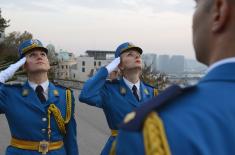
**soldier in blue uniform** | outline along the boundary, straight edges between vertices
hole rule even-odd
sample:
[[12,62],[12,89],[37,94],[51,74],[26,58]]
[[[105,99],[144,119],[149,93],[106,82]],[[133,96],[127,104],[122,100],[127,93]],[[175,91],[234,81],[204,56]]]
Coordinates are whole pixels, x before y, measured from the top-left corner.
[[168,89],[157,97],[152,99],[142,107],[127,115],[126,121],[122,125],[114,148],[111,154],[122,155],[214,155],[231,155],[235,154],[235,131],[234,133],[235,125],[234,123],[235,119],[235,94],[235,28],[235,0],[196,0],[196,9],[193,20],[193,40],[197,59],[201,62],[209,66],[207,73],[200,81],[197,85],[183,89],[177,86],[173,86]]
[[[102,108],[105,114],[109,127],[111,131],[111,135],[106,144],[101,154],[105,155],[109,154],[112,142],[118,134],[118,124],[121,123],[125,115],[130,112],[137,107],[141,106],[143,103],[154,96],[154,88],[147,85],[142,82],[139,77],[141,72],[142,66],[141,57],[142,49],[132,44],[132,43],[127,42],[122,44],[116,49],[115,56],[116,57],[110,64],[105,67],[101,67],[94,77],[89,79],[85,84],[81,92],[79,99],[80,101],[90,105]],[[117,68],[117,67],[121,70],[122,78],[110,81],[106,80],[109,74]]]
[[[19,51],[21,59],[19,61],[0,73],[0,113],[5,115],[7,119],[12,137],[10,145],[6,150],[6,155],[38,155],[42,154],[53,155],[78,155],[78,150],[76,132],[76,123],[74,117],[74,97],[71,90],[61,86],[57,86],[48,81],[48,77],[47,74],[50,67],[47,55],[48,50],[45,48],[39,40],[26,40],[19,46]],[[23,66],[27,73],[28,80],[23,85],[17,84],[12,85],[4,84],[14,73],[17,69]]]

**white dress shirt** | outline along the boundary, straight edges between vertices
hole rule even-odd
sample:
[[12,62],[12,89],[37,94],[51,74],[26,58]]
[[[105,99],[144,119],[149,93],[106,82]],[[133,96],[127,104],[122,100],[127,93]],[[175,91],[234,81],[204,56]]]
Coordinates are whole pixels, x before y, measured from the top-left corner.
[[140,100],[141,100],[140,89],[140,80],[136,83],[134,84],[126,79],[124,76],[123,79],[125,83],[128,87],[128,89],[129,87],[132,93],[132,87],[135,85],[137,88],[137,92],[139,99]]
[[48,80],[40,84],[37,84],[28,80],[28,82],[31,88],[35,91],[36,87],[39,85],[41,85],[43,88],[43,95],[44,95],[47,101],[48,97],[48,91],[49,81]]

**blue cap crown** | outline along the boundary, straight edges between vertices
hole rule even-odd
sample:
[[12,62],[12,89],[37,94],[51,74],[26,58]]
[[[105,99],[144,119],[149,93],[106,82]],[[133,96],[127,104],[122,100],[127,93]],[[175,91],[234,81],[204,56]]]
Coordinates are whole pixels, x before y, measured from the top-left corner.
[[33,50],[34,49],[39,49],[45,52],[46,53],[48,53],[48,49],[44,47],[40,41],[36,39],[28,39],[30,40],[26,40],[19,45],[19,49],[18,50],[20,58],[23,58],[21,57],[25,56],[25,54]]
[[143,51],[142,50],[140,47],[136,46],[133,44],[129,42],[126,42],[122,44],[117,47],[115,54],[115,58],[119,57],[121,54],[127,51],[132,49],[138,51],[141,55]]

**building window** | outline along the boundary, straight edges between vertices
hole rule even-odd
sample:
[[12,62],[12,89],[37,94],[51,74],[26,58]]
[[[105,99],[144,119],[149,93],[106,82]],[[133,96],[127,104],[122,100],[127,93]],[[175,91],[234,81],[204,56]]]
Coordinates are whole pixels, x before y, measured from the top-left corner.
[[66,64],[66,69],[68,69],[68,66]]
[[2,33],[0,33],[0,39],[2,37]]
[[101,62],[100,61],[98,62],[99,66],[101,66]]
[[62,64],[61,68],[63,69],[64,67]]
[[94,66],[96,66],[96,61],[94,61]]
[[75,79],[75,74],[73,76]]
[[85,68],[82,68],[82,72],[85,72]]
[[85,66],[85,61],[82,61],[82,66]]

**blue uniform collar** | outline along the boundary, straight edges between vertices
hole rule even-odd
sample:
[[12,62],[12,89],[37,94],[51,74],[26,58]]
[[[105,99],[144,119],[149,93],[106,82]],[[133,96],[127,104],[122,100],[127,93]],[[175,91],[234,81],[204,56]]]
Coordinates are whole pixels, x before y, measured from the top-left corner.
[[227,63],[235,63],[235,57],[230,57],[232,58],[228,58],[221,60],[220,60],[216,62],[210,66],[209,67],[206,72],[207,74],[211,71],[217,67]]
[[45,104],[42,104],[38,98],[35,92],[32,87],[30,87],[29,83],[27,82],[29,81],[25,82],[22,88],[22,96],[26,97],[25,98],[26,103],[33,107],[36,107],[36,109],[40,109],[41,111],[45,112],[45,106],[47,106],[52,103],[57,104],[57,103],[59,96],[59,92],[55,86],[51,83],[49,81],[48,94],[48,99]]
[[231,62],[229,63],[222,64],[218,66],[209,72],[208,73],[205,77],[200,80],[200,83],[210,81],[214,80],[213,81],[217,80],[215,81],[235,81],[235,62]]
[[[41,85],[43,88],[44,92],[46,92],[48,90],[49,82],[48,80],[40,84],[39,85]],[[28,80],[29,86],[31,86],[35,92],[36,87],[38,86],[38,84],[37,84],[33,82]]]
[[124,77],[123,76],[123,80],[125,83],[130,89],[131,90],[133,89],[131,88],[135,85],[136,86],[138,91],[140,91],[140,80],[136,83],[135,84],[131,82]]
[[141,105],[143,101],[145,101],[146,98],[149,98],[150,93],[144,84],[140,81],[140,96],[141,94],[140,100],[141,98],[140,102],[137,101],[132,92],[124,81],[124,80],[122,77],[120,80],[120,94],[121,94],[125,97],[128,102],[137,107]]
[[124,77],[123,76],[123,80],[128,87],[131,91],[132,93],[132,89],[134,85],[137,87],[137,93],[140,99],[142,98],[140,90],[140,79],[137,83],[133,83],[128,80]]

